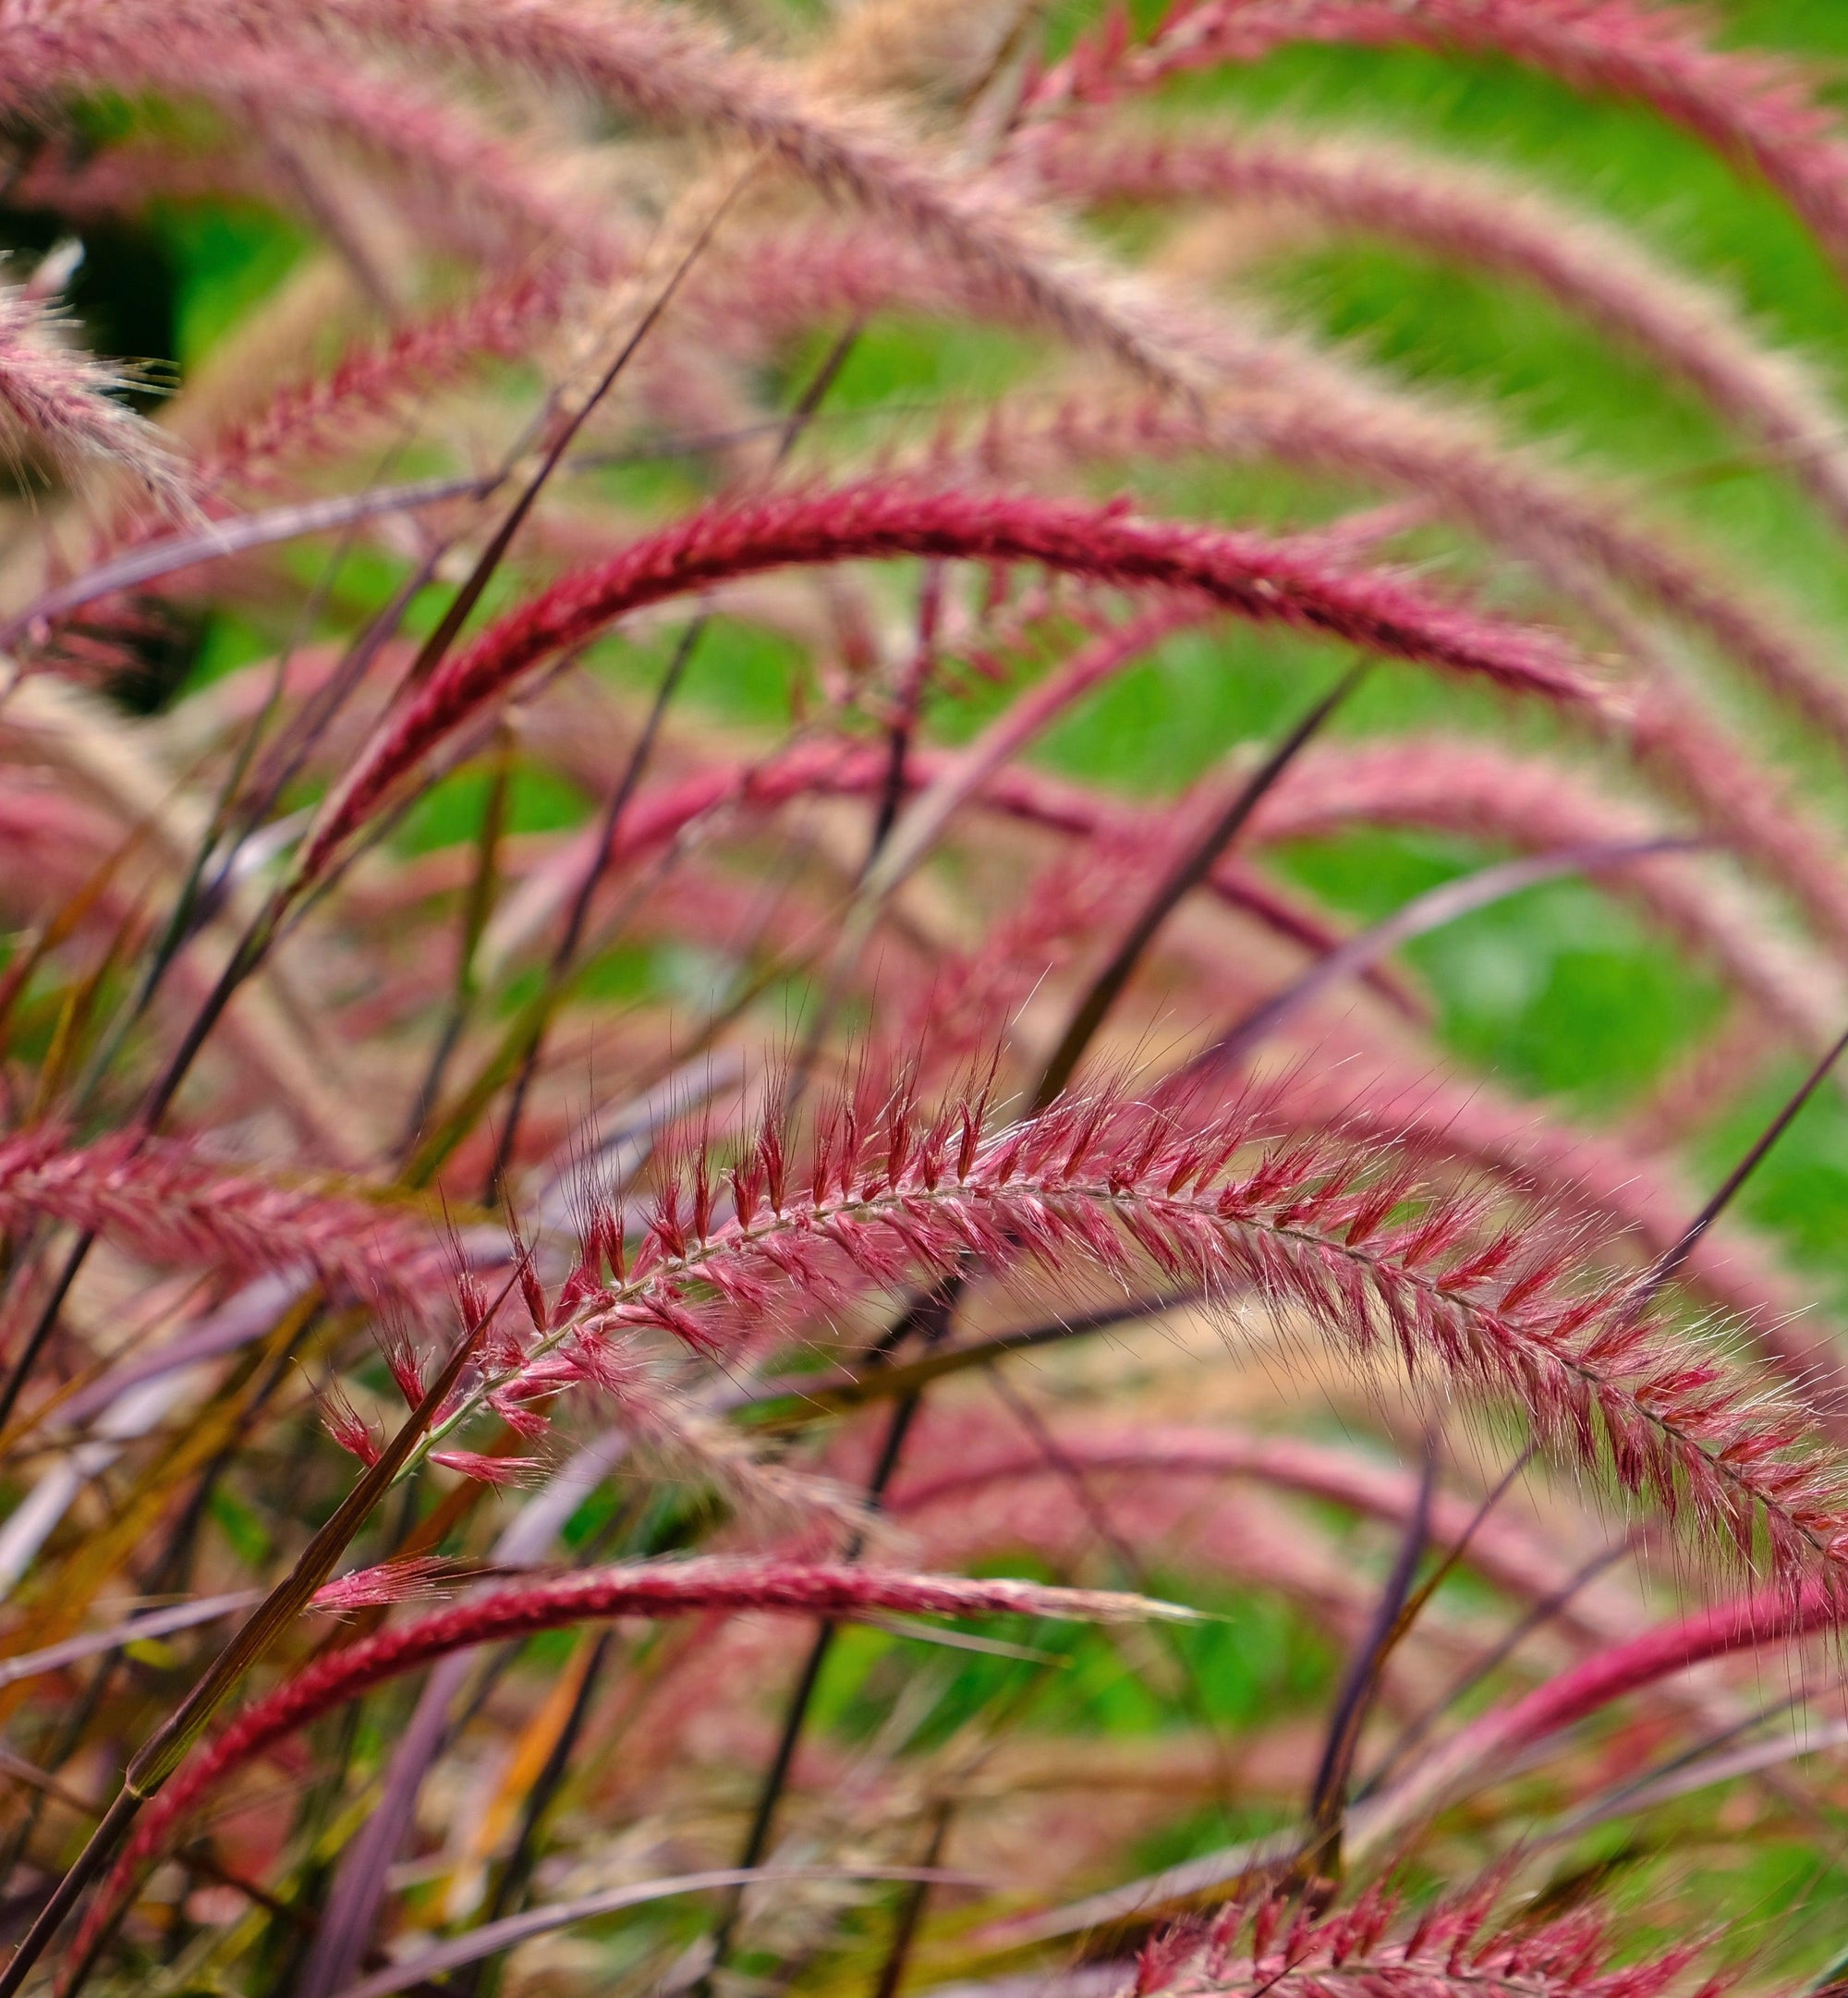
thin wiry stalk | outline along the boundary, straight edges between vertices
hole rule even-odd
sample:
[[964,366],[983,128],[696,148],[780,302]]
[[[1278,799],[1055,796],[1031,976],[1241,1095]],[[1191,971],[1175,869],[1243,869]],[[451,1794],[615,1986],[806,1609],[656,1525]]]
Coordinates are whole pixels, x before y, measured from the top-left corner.
[[407,1121],[400,1155],[412,1155],[443,1089],[444,1078],[478,993],[477,953],[497,894],[501,847],[505,823],[514,762],[510,736],[504,734],[492,768],[492,779],[476,844],[476,865],[458,928],[453,982],[450,996],[433,1043],[427,1066]]
[[269,514],[218,522],[144,544],[43,594],[0,626],[0,645],[16,644],[37,626],[48,624],[104,597],[207,562],[393,512],[407,512],[457,499],[482,496],[482,481],[460,477],[424,481],[273,509]]
[[[1647,812],[1620,802],[1562,761],[1515,755],[1490,742],[1419,734],[1387,741],[1320,749],[1306,759],[1260,810],[1251,836],[1261,845],[1323,836],[1357,823],[1441,831],[1530,851],[1646,839],[1663,830]],[[1635,901],[1642,912],[1780,1020],[1798,1045],[1818,1050],[1831,1038],[1843,1009],[1835,976],[1769,923],[1749,900],[1697,861],[1660,859],[1605,875],[1607,887]]]
[[846,1881],[967,1883],[966,1876],[933,1867],[874,1867],[737,1869],[715,1870],[608,1890],[563,1904],[548,1904],[521,1915],[500,1918],[400,1965],[378,1971],[346,1987],[337,1998],[381,1998],[450,1970],[478,1968],[482,1960],[548,1931],[677,1894],[719,1890]]
[[1351,936],[1285,985],[1234,1018],[1182,1071],[1187,1078],[1238,1070],[1258,1047],[1388,952],[1495,902],[1568,874],[1594,875],[1601,866],[1685,851],[1699,843],[1672,838],[1633,846],[1577,847],[1524,857],[1483,869],[1424,892],[1367,930]]
[[1651,1297],[1675,1277],[1817,1091],[1848,1049],[1848,1030],[1829,1048],[1686,1227],[1652,1263],[1639,1290],[1644,1297]]
[[[510,1851],[498,1871],[479,1933],[483,1935],[498,1921],[514,1918],[527,1895],[540,1855],[541,1837],[588,1721],[614,1646],[614,1634],[606,1629],[598,1635],[586,1659],[570,1711],[552,1749],[523,1804],[519,1824]],[[463,1984],[470,1998],[477,1998],[485,1981],[491,1992],[498,1984],[492,1969],[478,1966]]]
[[164,1788],[238,1683],[314,1597],[458,1381],[479,1346],[486,1316],[467,1327],[422,1400],[313,1537],[286,1576],[271,1590],[227,1646],[131,1758],[111,1804],[40,1910],[0,1976],[0,1998],[18,1991],[90,1887],[110,1864],[149,1800]]
[[[773,1751],[760,1785],[743,1843],[740,1866],[758,1866],[770,1846],[779,1810],[825,1668],[839,1634],[840,1622],[832,1616],[819,1622],[785,1708]],[[887,1419],[879,1452],[863,1489],[868,1507],[881,1507],[923,1402],[920,1389],[897,1398]],[[935,1290],[900,1318],[876,1358],[884,1358],[922,1322],[927,1346],[938,1343],[950,1321],[954,1300],[942,1301]],[[721,1970],[727,1964],[743,1908],[742,1896],[728,1896],[712,1931],[710,1948],[711,1970]],[[845,1559],[856,1563],[864,1552],[864,1537],[857,1534],[846,1543]],[[710,1983],[711,1971],[700,1981]]]
[[1074,1076],[1087,1048],[1161,925],[1187,894],[1209,875],[1228,847],[1300,753],[1360,683],[1368,667],[1365,662],[1352,670],[1295,725],[1259,768],[1234,791],[1191,849],[1181,855],[1165,879],[1161,880],[1107,963],[1085,993],[1037,1085],[1032,1108],[1041,1112],[1061,1093]]
[[[1507,1758],[1674,1674],[1716,1658],[1791,1643],[1840,1624],[1841,1603],[1825,1590],[1775,1589],[1732,1601],[1688,1617],[1655,1626],[1556,1676],[1522,1699],[1491,1711],[1440,1745],[1397,1785],[1356,1809],[1350,1824],[1355,1859],[1381,1849],[1426,1817],[1445,1798],[1487,1781]],[[1273,1878],[1279,1851],[1260,1842],[1227,1848],[1045,1916],[997,1926],[994,1940],[1041,1941],[1115,1926],[1153,1907],[1206,1897],[1211,1907]]]
[[[1591,1585],[1634,1550],[1634,1534],[1596,1554],[1553,1591],[1538,1602],[1504,1635],[1492,1649],[1450,1686],[1441,1697],[1414,1718],[1391,1745],[1362,1785],[1360,1797],[1370,1797],[1456,1704],[1487,1680],[1532,1637],[1553,1622],[1572,1616]],[[1629,1618],[1625,1618],[1625,1632],[1611,1636],[1628,1635]]]
[[[594,848],[568,908],[548,972],[548,991],[559,993],[581,944],[595,889],[611,861],[622,822],[650,757],[663,720],[703,636],[708,620],[702,615],[690,623],[676,642],[638,738],[599,822]],[[841,333],[794,407],[779,442],[774,465],[785,463],[851,355],[859,330],[856,324]],[[490,1200],[498,1191],[514,1151],[527,1095],[541,1055],[547,1018],[541,1013],[511,1090],[488,1186]]]
[[1376,1697],[1384,1663],[1404,1627],[1429,1529],[1430,1501],[1437,1476],[1438,1451],[1435,1437],[1428,1434],[1418,1493],[1371,1623],[1353,1655],[1335,1698],[1307,1809],[1308,1838],[1292,1874],[1301,1882],[1338,1878],[1349,1782],[1362,1727]]

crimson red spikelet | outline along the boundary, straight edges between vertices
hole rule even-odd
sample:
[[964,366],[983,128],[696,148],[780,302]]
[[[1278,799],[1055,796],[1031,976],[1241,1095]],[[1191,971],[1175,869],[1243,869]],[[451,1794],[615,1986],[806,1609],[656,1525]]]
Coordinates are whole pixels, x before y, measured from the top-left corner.
[[875,482],[713,506],[557,585],[480,636],[407,701],[322,817],[300,869],[311,880],[409,768],[485,702],[504,693],[536,662],[582,642],[618,617],[657,602],[775,567],[907,555],[1034,563],[1117,586],[1196,591],[1246,617],[1316,629],[1373,651],[1467,675],[1595,715],[1615,712],[1616,698],[1562,639],[1439,602],[1398,579],[1368,573],[1259,536],[1138,519],[1115,507],[1080,507],[1022,494],[955,493],[902,483]]

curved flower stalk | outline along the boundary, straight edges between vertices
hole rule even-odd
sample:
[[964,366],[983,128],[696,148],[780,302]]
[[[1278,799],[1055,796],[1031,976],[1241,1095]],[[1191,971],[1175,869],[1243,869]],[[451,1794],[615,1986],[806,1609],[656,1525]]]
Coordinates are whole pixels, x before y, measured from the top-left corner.
[[146,1261],[245,1274],[302,1267],[312,1270],[335,1291],[427,1317],[446,1299],[448,1259],[444,1234],[433,1224],[413,1223],[400,1211],[309,1184],[296,1186],[225,1165],[183,1141],[110,1139],[79,1150],[66,1149],[64,1134],[49,1127],[0,1139],[0,1224],[13,1229],[37,1216],[102,1236]]
[[1300,1314],[1340,1351],[1398,1362],[1477,1400],[1509,1396],[1549,1444],[1748,1555],[1762,1537],[1773,1573],[1834,1583],[1847,1546],[1837,1465],[1805,1439],[1809,1423],[1636,1308],[1631,1284],[1608,1277],[1584,1282],[1574,1244],[1525,1219],[1497,1225],[1469,1196],[1425,1196],[1403,1171],[1374,1171],[1342,1146],[1293,1140],[1249,1156],[1266,1139],[1265,1105],[1254,1099],[1218,1117],[1185,1119],[1180,1102],[1142,1107],[1103,1097],[1065,1101],[1035,1120],[987,1133],[976,1104],[951,1105],[926,1124],[902,1097],[878,1125],[845,1105],[821,1125],[805,1188],[796,1181],[784,1137],[772,1125],[731,1175],[734,1215],[718,1224],[711,1167],[697,1166],[690,1188],[664,1188],[644,1244],[613,1284],[600,1278],[599,1259],[623,1261],[619,1230],[606,1220],[591,1227],[583,1261],[553,1302],[529,1296],[537,1343],[509,1346],[479,1387],[438,1417],[423,1446],[441,1448],[474,1409],[540,1378],[566,1384],[593,1371],[595,1343],[635,1327],[659,1326],[699,1351],[725,1351],[742,1312],[751,1322],[791,1295],[821,1301],[855,1287],[943,1274],[973,1257],[998,1269],[1082,1261],[1122,1282],[1145,1265],[1186,1286],[1248,1295]]
[[588,1570],[492,1591],[332,1651],[247,1711],[181,1770],[140,1819],[132,1839],[87,1918],[72,1955],[80,1961],[92,1939],[112,1921],[123,1894],[186,1812],[236,1768],[371,1687],[459,1650],[592,1620],[693,1614],[767,1613],[847,1617],[879,1612],[946,1616],[1025,1615],[1107,1622],[1190,1618],[1192,1613],[1142,1596],[1061,1588],[1012,1580],[977,1580],[852,1566],[709,1558]]
[[[1740,579],[1720,553],[1639,515],[1624,496],[1499,433],[1486,414],[1389,384],[1351,360],[1188,306],[1215,379],[1210,396],[1188,404],[1167,398],[1116,406],[1091,394],[1055,409],[994,404],[968,441],[968,452],[987,472],[1068,466],[1074,460],[1196,454],[1276,457],[1292,466],[1400,491],[1535,567],[1572,599],[1562,555],[1653,603],[1673,622],[1697,631],[1848,754],[1848,700],[1832,667],[1803,639],[1804,614]],[[928,310],[1004,315],[1004,301],[946,285],[946,274],[915,250],[862,232],[828,242],[798,238],[788,251],[774,245],[732,299],[731,326],[800,323],[825,306],[865,312],[894,302]],[[937,459],[954,457],[950,440],[938,439]]]
[[[1611,800],[1569,767],[1547,758],[1515,756],[1490,744],[1417,737],[1392,742],[1310,749],[1256,811],[1247,837],[1259,848],[1370,824],[1455,833],[1538,853],[1583,846],[1647,840],[1661,830],[1659,820]],[[1835,969],[1770,922],[1753,899],[1693,861],[1667,856],[1612,869],[1605,883],[1775,1018],[1793,1043],[1814,1054],[1830,1043],[1848,1004]],[[1027,768],[999,772],[975,801],[980,808],[1084,838],[1129,833],[1137,815],[1121,801]],[[1217,889],[1234,871],[1223,862],[1211,880]],[[934,767],[920,756],[920,776]]]
[[191,482],[183,461],[154,427],[116,398],[127,378],[73,347],[52,306],[29,286],[0,285],[0,414],[7,430],[6,447],[13,457],[42,457],[72,481],[97,468],[114,467],[127,472],[165,513],[187,516],[193,507]]
[[183,12],[136,5],[112,9],[109,22],[43,20],[23,6],[0,13],[0,29],[22,93],[29,79],[67,78],[81,61],[101,80],[122,69],[143,75],[165,35],[183,33],[201,47],[230,41],[284,55],[299,47],[379,46],[421,62],[461,62],[496,75],[514,70],[597,92],[634,115],[752,146],[825,194],[846,197],[930,241],[1015,300],[1022,311],[1172,387],[1188,386],[1195,370],[1137,285],[1078,254],[1047,221],[946,167],[886,114],[818,98],[798,75],[729,48],[687,16],[627,1],[592,8],[571,0],[534,0],[512,9],[483,0],[343,0],[310,14],[291,14],[253,0],[200,0]]
[[[1503,1178],[1552,1210],[1582,1214],[1632,1241],[1648,1257],[1672,1250],[1699,1202],[1671,1169],[1592,1129],[1556,1120],[1485,1085],[1442,1081],[1366,1053],[1332,1070],[1299,1059],[1276,1084],[1280,1105],[1306,1127],[1332,1129],[1356,1144],[1397,1147],[1435,1168],[1443,1163]],[[1832,1434],[1844,1432],[1848,1359],[1839,1337],[1809,1313],[1805,1291],[1780,1269],[1765,1246],[1737,1227],[1705,1234],[1691,1252],[1684,1275],[1694,1290],[1734,1321]]]
[[306,456],[332,445],[344,445],[355,420],[396,413],[415,395],[446,384],[485,358],[513,358],[528,351],[536,332],[555,319],[578,282],[569,260],[554,257],[537,266],[489,280],[475,295],[443,312],[396,327],[382,343],[348,348],[328,373],[292,384],[279,392],[266,408],[223,432],[201,457],[201,472],[214,486],[262,484],[274,477],[280,460]]
[[607,268],[626,263],[616,229],[596,225],[586,210],[552,191],[547,162],[468,111],[456,97],[420,91],[404,73],[361,67],[345,59],[316,60],[302,50],[227,49],[222,37],[198,43],[198,52],[212,51],[213,66],[201,74],[177,66],[188,56],[184,39],[155,77],[163,87],[179,91],[202,90],[254,130],[320,129],[383,163],[420,199],[421,208],[441,213],[460,245],[492,261],[574,254]]
[[971,456],[991,473],[1050,463],[1207,453],[1237,458],[1273,457],[1298,468],[1386,486],[1438,506],[1446,517],[1557,580],[1561,556],[1652,603],[1672,620],[1703,633],[1778,700],[1848,750],[1848,702],[1836,674],[1801,640],[1796,614],[1770,605],[1728,573],[1724,558],[1676,543],[1587,481],[1500,438],[1487,420],[1426,396],[1390,389],[1354,368],[1282,339],[1267,340],[1239,372],[1247,377],[1214,398],[1203,412],[1149,403],[1068,405],[1049,417],[1037,408],[1015,423],[999,405],[971,442]]
[[358,147],[439,201],[480,242],[482,221],[492,215],[504,243],[511,238],[530,248],[577,240],[583,233],[581,214],[548,194],[541,176],[512,143],[455,98],[423,91],[407,76],[353,61],[353,51],[287,42],[169,9],[158,21],[131,8],[10,8],[0,14],[0,33],[11,57],[4,93],[14,105],[30,109],[44,94],[84,88],[157,89],[181,96],[200,96],[261,131],[323,129]]
[[1153,38],[1141,46],[1085,44],[1042,80],[1030,101],[1040,114],[1149,90],[1167,76],[1228,62],[1248,63],[1294,42],[1404,45],[1503,55],[1554,75],[1574,89],[1638,99],[1725,155],[1748,162],[1777,188],[1839,265],[1848,266],[1848,145],[1834,116],[1818,100],[1813,76],[1796,63],[1758,51],[1718,50],[1706,38],[1708,18],[1697,7],[1655,0],[1198,0],[1173,8]]
[[633,545],[604,565],[568,578],[486,632],[430,680],[389,724],[322,818],[301,863],[302,876],[313,879],[408,770],[456,728],[542,660],[581,643],[627,613],[735,578],[788,566],[912,555],[1041,565],[1104,585],[1191,591],[1255,621],[1289,623],[1390,655],[1474,676],[1598,719],[1616,719],[1622,704],[1559,637],[1441,603],[1400,581],[1258,536],[1142,520],[1113,508],[1072,506],[1028,496],[953,493],[908,483],[872,482],[831,490],[803,490],[712,508]]
[[410,78],[302,49],[277,51],[190,34],[176,20],[163,39],[129,34],[93,43],[86,31],[71,40],[72,80],[152,87],[182,97],[198,95],[256,134],[328,138],[387,172],[425,217],[441,217],[444,233],[469,252],[505,262],[512,246],[529,253],[578,242],[590,233],[602,248],[613,240],[606,231],[587,232],[576,209],[550,194],[542,166],[455,99],[421,91]]
[[[1356,1862],[1386,1849],[1449,1801],[1484,1786],[1516,1756],[1620,1700],[1711,1661],[1795,1643],[1840,1626],[1841,1598],[1828,1590],[1775,1588],[1649,1628],[1569,1669],[1513,1702],[1495,1708],[1450,1736],[1390,1789],[1356,1804],[1348,1815],[1343,1849]],[[1141,1915],[1149,1907],[1175,1897],[1234,1894],[1248,1882],[1255,1860],[1287,1862],[1290,1849],[1273,1844],[1268,1852],[1247,1844],[1208,1855],[1168,1872],[1108,1892],[1043,1918],[1001,1926],[995,1939],[1012,1928],[1014,1940],[1048,1940]]]
[[[1441,415],[1427,434],[1418,404],[1394,410],[1377,397],[1349,398],[1337,382],[1298,383],[1281,397],[1261,392],[1222,404],[1210,421],[1147,406],[1131,411],[1068,408],[1016,430],[991,416],[973,456],[990,472],[1077,458],[1129,457],[1147,450],[1270,455],[1320,469],[1356,472],[1440,498],[1447,511],[1550,567],[1560,550],[1635,583],[1660,582],[1663,603],[1736,639],[1732,650],[1776,693],[1838,743],[1848,744],[1848,707],[1840,686],[1736,600],[1656,545],[1626,536],[1610,518],[1589,515],[1496,451],[1483,455]],[[1639,692],[1632,740],[1646,762],[1729,844],[1751,857],[1797,897],[1839,951],[1848,950],[1848,876],[1833,859],[1833,836],[1795,801],[1783,779],[1739,747],[1738,733],[1707,713],[1691,688],[1656,676]]]
[[[1538,852],[1587,844],[1645,840],[1660,829],[1651,814],[1614,799],[1580,772],[1553,758],[1515,754],[1492,742],[1419,735],[1349,747],[1319,746],[1302,758],[1255,813],[1251,837],[1258,845],[1333,835],[1357,823],[1444,832]],[[1833,969],[1770,922],[1751,897],[1696,861],[1666,858],[1611,871],[1603,881],[1778,1021],[1796,1044],[1815,1053],[1830,1043],[1848,1008],[1848,990]]]
[[249,196],[254,189],[270,187],[261,164],[241,147],[186,148],[151,139],[124,141],[92,152],[52,140],[21,163],[11,188],[22,205],[50,211],[80,226],[140,215],[161,199],[180,202]]
[[1842,1620],[1841,1600],[1830,1590],[1806,1588],[1797,1591],[1775,1589],[1739,1598],[1646,1631],[1558,1675],[1519,1700],[1496,1708],[1461,1729],[1427,1756],[1398,1784],[1357,1811],[1353,1827],[1355,1854],[1377,1850],[1452,1797],[1481,1784],[1514,1756],[1622,1700],[1700,1663],[1833,1631]]
[[[1246,1480],[1283,1492],[1321,1500],[1403,1528],[1418,1498],[1416,1474],[1329,1444],[1297,1437],[1250,1433],[1232,1427],[1192,1428],[1168,1422],[1122,1427],[1063,1423],[1052,1433],[1057,1456],[960,1408],[954,1419],[927,1425],[915,1456],[919,1464],[894,1489],[889,1505],[906,1522],[934,1510],[983,1512],[982,1493],[1010,1484],[1058,1480],[1069,1475],[1140,1480]],[[1520,1602],[1542,1602],[1565,1589],[1573,1572],[1555,1546],[1514,1521],[1491,1517],[1478,1523],[1475,1503],[1443,1492],[1434,1501],[1429,1531],[1439,1544],[1466,1544],[1465,1564]],[[1604,1643],[1635,1628],[1628,1616],[1596,1614],[1594,1596],[1564,1606],[1561,1622],[1585,1642]]]
[[[1660,819],[1613,799],[1562,760],[1515,754],[1492,742],[1419,735],[1386,742],[1310,748],[1258,806],[1246,837],[1258,849],[1371,824],[1453,833],[1536,853],[1587,846],[1641,843],[1662,832]],[[1665,858],[1611,870],[1604,883],[1761,1008],[1793,1043],[1813,1054],[1829,1044],[1848,1007],[1848,986],[1828,962],[1774,927],[1751,895],[1695,861]],[[875,797],[887,779],[889,758],[874,746],[819,740],[798,745],[771,759],[699,765],[636,798],[612,851],[612,867],[633,866],[714,811],[735,810],[747,823],[806,798]],[[1098,839],[1144,840],[1152,829],[1145,813],[1123,799],[1021,764],[972,771],[977,746],[953,754],[921,747],[906,761],[906,787],[915,798],[932,787],[971,810],[1066,835],[1082,847]],[[575,835],[525,873],[489,929],[483,959],[499,967],[564,899],[590,849],[590,835]],[[1275,892],[1269,882],[1229,859],[1213,870],[1205,888],[1300,942],[1312,943],[1307,913],[1257,899]],[[1031,730],[1014,719],[1018,701],[979,740],[980,745]],[[444,879],[432,870],[415,882],[415,894],[432,893]]]
[[1848,456],[1840,445],[1844,413],[1816,371],[1803,359],[1763,339],[1727,295],[1664,262],[1636,236],[1514,177],[1376,137],[1296,130],[1268,123],[1230,141],[1198,132],[1127,134],[1049,125],[1031,129],[1026,156],[1043,183],[1067,198],[1163,202],[1207,199],[1273,204],[1302,212],[1330,228],[1375,233],[1441,256],[1524,279],[1660,364],[1707,400],[1719,415],[1753,435],[1810,488],[1841,525],[1848,525]]

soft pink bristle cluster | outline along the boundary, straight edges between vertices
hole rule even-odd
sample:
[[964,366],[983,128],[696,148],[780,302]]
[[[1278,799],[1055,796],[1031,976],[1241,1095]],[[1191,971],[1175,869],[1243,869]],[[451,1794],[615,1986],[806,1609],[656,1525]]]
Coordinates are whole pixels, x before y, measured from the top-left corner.
[[1259,1299],[1284,1331],[1306,1327],[1356,1360],[1392,1360],[1414,1379],[1487,1406],[1518,1408],[1547,1444],[1592,1468],[1608,1467],[1621,1487],[1755,1557],[1762,1531],[1774,1575],[1835,1582],[1848,1551],[1841,1473],[1798,1404],[1773,1397],[1640,1300],[1635,1271],[1597,1265],[1574,1230],[1421,1180],[1415,1167],[1330,1132],[1274,1139],[1278,1103],[1263,1096],[1205,1115],[1185,1102],[1075,1095],[1023,1124],[988,1119],[981,1100],[952,1098],[929,1114],[901,1088],[873,1115],[848,1096],[822,1111],[803,1151],[772,1121],[723,1171],[704,1154],[656,1191],[633,1245],[613,1212],[592,1216],[577,1266],[550,1298],[521,1262],[526,1332],[499,1318],[481,1345],[481,1379],[437,1414],[439,1437],[483,1405],[523,1435],[544,1432],[533,1407],[578,1384],[623,1395],[638,1383],[618,1357],[633,1340],[664,1333],[699,1355],[742,1354],[761,1344],[765,1327],[839,1309],[858,1292],[896,1293],[973,1266],[994,1273],[1031,1268],[1055,1278],[1079,1270],[1131,1290],[1161,1284],[1226,1300]]

